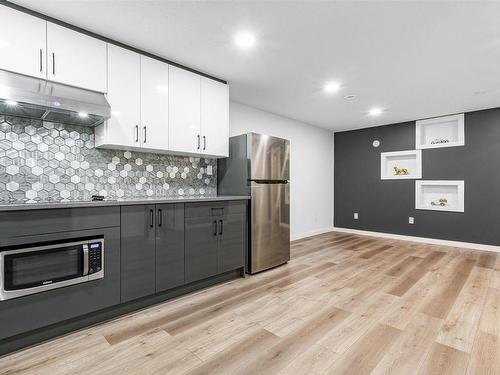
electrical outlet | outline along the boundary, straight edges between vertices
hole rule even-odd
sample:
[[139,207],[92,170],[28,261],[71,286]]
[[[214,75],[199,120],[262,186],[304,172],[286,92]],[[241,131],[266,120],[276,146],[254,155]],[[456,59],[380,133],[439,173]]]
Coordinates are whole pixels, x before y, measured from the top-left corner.
[[409,217],[409,221],[408,219],[409,224],[414,224],[414,217]]
[[355,220],[358,220],[359,219],[359,215],[356,211],[353,216]]
[[211,165],[209,165],[208,167],[207,165],[206,171],[207,175],[211,175],[213,174],[213,170]]

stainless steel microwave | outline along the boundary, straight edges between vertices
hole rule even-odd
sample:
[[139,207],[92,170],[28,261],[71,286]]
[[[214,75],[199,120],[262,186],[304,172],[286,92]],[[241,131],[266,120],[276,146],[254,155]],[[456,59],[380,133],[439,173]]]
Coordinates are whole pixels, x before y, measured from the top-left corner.
[[4,248],[0,248],[0,300],[6,300],[67,286],[104,278],[104,238],[92,238],[78,241],[37,244]]

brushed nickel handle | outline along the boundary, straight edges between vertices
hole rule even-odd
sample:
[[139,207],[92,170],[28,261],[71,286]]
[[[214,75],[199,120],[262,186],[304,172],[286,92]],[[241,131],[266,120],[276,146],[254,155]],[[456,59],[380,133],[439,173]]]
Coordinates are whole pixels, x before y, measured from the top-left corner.
[[146,126],[143,126],[143,143],[146,143],[147,141],[147,130]]
[[206,136],[203,136],[203,141],[204,145],[203,146],[203,150],[206,150]]
[[55,58],[55,54],[53,51],[52,56],[53,72],[52,74],[55,76],[56,72]]
[[197,135],[197,148],[199,151],[200,147],[200,135]]
[[135,142],[138,142],[139,140],[139,128],[137,124],[135,127]]
[[43,52],[41,48],[39,51],[39,60],[40,72],[43,72],[43,64],[42,59],[43,61]]

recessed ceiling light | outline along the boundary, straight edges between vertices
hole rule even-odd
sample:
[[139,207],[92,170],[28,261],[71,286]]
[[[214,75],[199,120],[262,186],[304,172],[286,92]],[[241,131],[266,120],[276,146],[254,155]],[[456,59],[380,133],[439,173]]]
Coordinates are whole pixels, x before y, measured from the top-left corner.
[[381,114],[382,114],[383,111],[382,108],[376,107],[371,109],[370,108],[369,115],[372,116],[377,116]]
[[329,93],[333,93],[339,91],[341,87],[340,83],[336,82],[329,82],[325,84],[323,88],[325,92]]
[[248,48],[252,47],[255,43],[256,42],[256,38],[253,33],[247,32],[241,32],[237,34],[236,33],[235,39],[234,37],[235,42],[239,47],[244,48]]
[[88,114],[84,112],[80,112],[79,111],[78,116],[82,118],[87,118],[88,116]]
[[344,99],[349,101],[352,100],[356,99],[357,95],[353,94],[348,94],[350,95],[347,95],[343,97]]
[[11,100],[6,100],[5,103],[6,104],[10,106],[15,106],[19,103],[18,102]]

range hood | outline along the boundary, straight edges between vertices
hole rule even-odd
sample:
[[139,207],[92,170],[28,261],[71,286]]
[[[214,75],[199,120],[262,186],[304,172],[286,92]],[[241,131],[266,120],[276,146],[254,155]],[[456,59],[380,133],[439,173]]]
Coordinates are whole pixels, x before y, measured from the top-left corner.
[[104,94],[49,81],[2,70],[0,70],[0,114],[25,117],[72,125],[93,127],[99,125],[110,116],[110,106],[105,98]]

